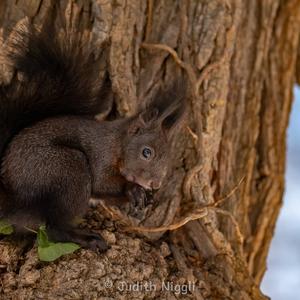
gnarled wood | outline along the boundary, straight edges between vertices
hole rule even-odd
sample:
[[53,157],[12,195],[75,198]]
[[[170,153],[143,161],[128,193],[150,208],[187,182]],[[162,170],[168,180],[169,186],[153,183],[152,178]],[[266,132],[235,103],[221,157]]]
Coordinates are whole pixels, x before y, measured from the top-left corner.
[[[84,249],[50,264],[42,264],[38,261],[35,248],[16,246],[3,240],[0,248],[2,299],[82,299],[100,299],[107,297],[118,299],[141,299],[145,298],[174,299],[265,299],[258,288],[266,268],[266,257],[281,204],[284,185],[285,151],[285,137],[292,98],[292,89],[295,79],[300,30],[300,2],[296,0],[269,0],[265,1],[225,0],[178,1],[164,0],[133,1],[79,0],[20,0],[16,1],[2,0],[0,4],[0,31],[4,42],[8,38],[12,28],[25,20],[40,26],[48,14],[54,11],[56,27],[77,28],[95,47],[95,59],[105,46],[109,57],[107,66],[98,66],[108,69],[112,80],[115,104],[111,115],[125,116],[134,113],[139,106],[146,103],[161,84],[167,84],[180,76],[190,81],[188,121],[172,147],[172,164],[164,186],[158,194],[159,205],[141,225],[145,227],[168,226],[173,223],[179,224],[177,230],[157,232],[145,232],[138,235],[123,232],[123,227],[105,217],[108,213],[100,207],[89,214],[88,225],[102,232],[112,247],[106,254],[98,255]],[[175,284],[194,283],[188,293],[164,289],[163,281]],[[153,283],[154,287],[148,289],[143,285],[133,292],[128,285],[136,282]],[[184,218],[190,221],[183,226],[179,226]]]

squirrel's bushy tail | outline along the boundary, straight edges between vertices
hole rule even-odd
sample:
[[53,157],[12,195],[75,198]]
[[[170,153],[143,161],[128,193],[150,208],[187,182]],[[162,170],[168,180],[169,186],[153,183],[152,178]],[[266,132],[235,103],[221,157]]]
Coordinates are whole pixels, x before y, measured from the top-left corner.
[[106,84],[102,85],[99,79],[99,71],[96,67],[92,51],[87,48],[80,39],[76,37],[77,33],[72,33],[63,37],[48,30],[39,31],[33,27],[28,30],[19,29],[14,32],[8,43],[4,59],[18,71],[18,78],[13,78],[10,85],[0,85],[0,157],[10,138],[23,128],[37,121],[48,117],[67,114],[80,115],[95,115],[101,111],[106,93],[109,88],[106,80]]

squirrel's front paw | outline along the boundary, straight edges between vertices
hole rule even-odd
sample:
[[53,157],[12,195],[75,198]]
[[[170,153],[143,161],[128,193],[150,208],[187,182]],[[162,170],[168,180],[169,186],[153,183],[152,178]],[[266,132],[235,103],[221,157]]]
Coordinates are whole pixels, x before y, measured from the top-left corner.
[[126,193],[128,198],[130,202],[130,209],[129,214],[134,217],[139,219],[143,219],[146,215],[147,212],[146,209],[152,202],[152,197],[148,196],[144,188],[138,185],[133,185],[129,188],[128,188]]
[[84,239],[85,241],[85,247],[90,249],[94,251],[98,251],[103,252],[107,251],[110,247],[102,237],[103,236],[101,236],[97,234],[93,234],[89,233],[91,234],[86,234]]
[[96,251],[104,252],[110,248],[110,247],[106,242],[104,238],[99,234],[93,233],[82,229],[72,228],[65,229],[61,228],[53,227],[47,227],[47,231],[51,240],[59,242],[73,242],[78,244],[83,247]]

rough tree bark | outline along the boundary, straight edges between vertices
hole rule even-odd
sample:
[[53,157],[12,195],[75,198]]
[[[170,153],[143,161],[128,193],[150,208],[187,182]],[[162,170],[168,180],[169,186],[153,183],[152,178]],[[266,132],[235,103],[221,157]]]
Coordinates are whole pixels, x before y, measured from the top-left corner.
[[[285,151],[285,138],[292,98],[292,89],[295,79],[300,31],[300,2],[296,0],[192,0],[188,1],[154,0],[114,0],[57,0],[2,0],[0,4],[0,27],[3,40],[8,38],[12,28],[26,18],[39,26],[51,9],[56,10],[56,24],[83,32],[95,47],[95,59],[103,46],[107,49],[107,65],[112,81],[114,96],[114,104],[111,109],[111,116],[130,115],[151,96],[160,84],[167,84],[176,77],[185,75],[190,84],[188,121],[172,147],[172,166],[163,188],[157,196],[159,205],[140,226],[153,228],[177,224],[177,230],[140,233],[127,229],[114,219],[121,215],[115,210],[108,212],[105,206],[90,212],[87,225],[101,232],[112,246],[108,253],[100,255],[87,250],[80,250],[53,263],[45,264],[38,261],[35,246],[26,247],[3,240],[0,247],[1,299],[252,299],[267,299],[260,291],[259,286],[266,269],[266,257],[281,204],[284,185]],[[142,282],[137,291],[130,291],[129,283]],[[194,283],[186,295],[183,284]],[[162,286],[163,281],[174,284],[173,289]],[[182,292],[177,291],[175,284],[181,284]]]

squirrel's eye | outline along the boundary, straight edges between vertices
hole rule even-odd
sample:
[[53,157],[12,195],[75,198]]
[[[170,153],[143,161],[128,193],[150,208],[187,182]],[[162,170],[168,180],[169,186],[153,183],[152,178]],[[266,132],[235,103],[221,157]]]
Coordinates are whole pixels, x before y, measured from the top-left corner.
[[152,155],[152,150],[150,148],[146,147],[144,148],[143,148],[142,152],[143,158],[148,159],[150,159]]

